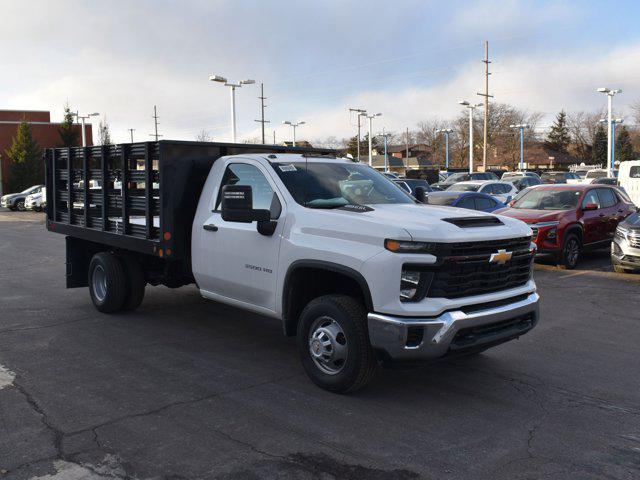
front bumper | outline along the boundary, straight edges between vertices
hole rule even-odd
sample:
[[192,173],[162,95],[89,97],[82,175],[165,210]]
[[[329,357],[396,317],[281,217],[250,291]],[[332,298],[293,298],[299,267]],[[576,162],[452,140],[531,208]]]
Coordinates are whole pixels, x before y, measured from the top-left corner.
[[640,248],[634,248],[629,245],[628,241],[621,239],[616,236],[612,242],[611,247],[611,258],[613,262],[625,268],[640,270]]
[[368,313],[368,327],[371,344],[385,359],[397,361],[430,360],[449,355],[461,354],[484,349],[515,338],[529,331],[537,324],[539,317],[539,294],[532,292],[502,301],[464,307],[443,313],[439,316],[423,318],[392,316],[374,313]]

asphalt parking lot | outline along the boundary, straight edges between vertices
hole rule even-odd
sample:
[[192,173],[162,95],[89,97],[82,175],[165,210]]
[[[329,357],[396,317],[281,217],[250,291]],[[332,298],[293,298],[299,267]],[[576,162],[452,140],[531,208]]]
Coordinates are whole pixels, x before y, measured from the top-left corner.
[[636,479],[640,477],[640,381],[638,355],[640,340],[640,276],[617,275],[610,271],[607,252],[588,255],[580,269],[569,272],[541,263],[535,273],[542,299],[542,320],[536,329],[519,339],[472,358],[453,360],[413,370],[381,370],[367,389],[346,397],[319,390],[306,377],[298,361],[294,340],[283,336],[278,322],[201,299],[195,288],[150,288],[139,311],[108,316],[95,312],[86,289],[64,289],[64,238],[44,231],[42,214],[2,211],[0,217],[0,479],[200,478],[389,479]]

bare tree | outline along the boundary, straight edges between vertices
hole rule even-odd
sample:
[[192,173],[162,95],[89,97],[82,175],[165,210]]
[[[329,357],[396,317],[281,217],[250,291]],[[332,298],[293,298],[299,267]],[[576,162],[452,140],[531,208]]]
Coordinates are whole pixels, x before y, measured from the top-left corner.
[[203,129],[196,136],[196,141],[201,142],[210,142],[212,141],[212,137],[209,132]]
[[590,112],[580,111],[567,114],[567,122],[572,141],[572,150],[582,161],[589,162],[592,157],[591,152],[599,119],[604,115],[604,109],[596,112]]

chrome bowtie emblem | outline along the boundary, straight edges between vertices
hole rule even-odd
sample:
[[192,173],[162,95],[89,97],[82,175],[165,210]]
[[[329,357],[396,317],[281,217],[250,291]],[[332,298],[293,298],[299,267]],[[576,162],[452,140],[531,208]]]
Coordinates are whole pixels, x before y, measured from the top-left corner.
[[512,258],[512,252],[508,252],[504,249],[500,249],[497,253],[491,254],[489,261],[489,262],[493,263],[504,264],[504,263]]

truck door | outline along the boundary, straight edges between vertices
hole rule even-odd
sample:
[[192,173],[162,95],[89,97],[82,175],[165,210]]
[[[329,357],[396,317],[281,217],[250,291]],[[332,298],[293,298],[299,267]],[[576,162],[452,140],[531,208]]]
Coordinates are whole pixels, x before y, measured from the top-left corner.
[[[275,311],[278,259],[281,236],[284,226],[284,203],[277,192],[277,188],[268,174],[259,163],[248,159],[238,159],[226,167],[221,183],[213,193],[216,197],[214,210],[200,228],[200,273],[199,288],[215,297],[219,296]],[[222,219],[220,210],[221,188],[226,185],[247,185],[252,187],[253,209],[271,209],[273,219],[280,219],[273,235],[267,236],[261,234],[257,231],[256,222],[249,223],[227,222]]]

